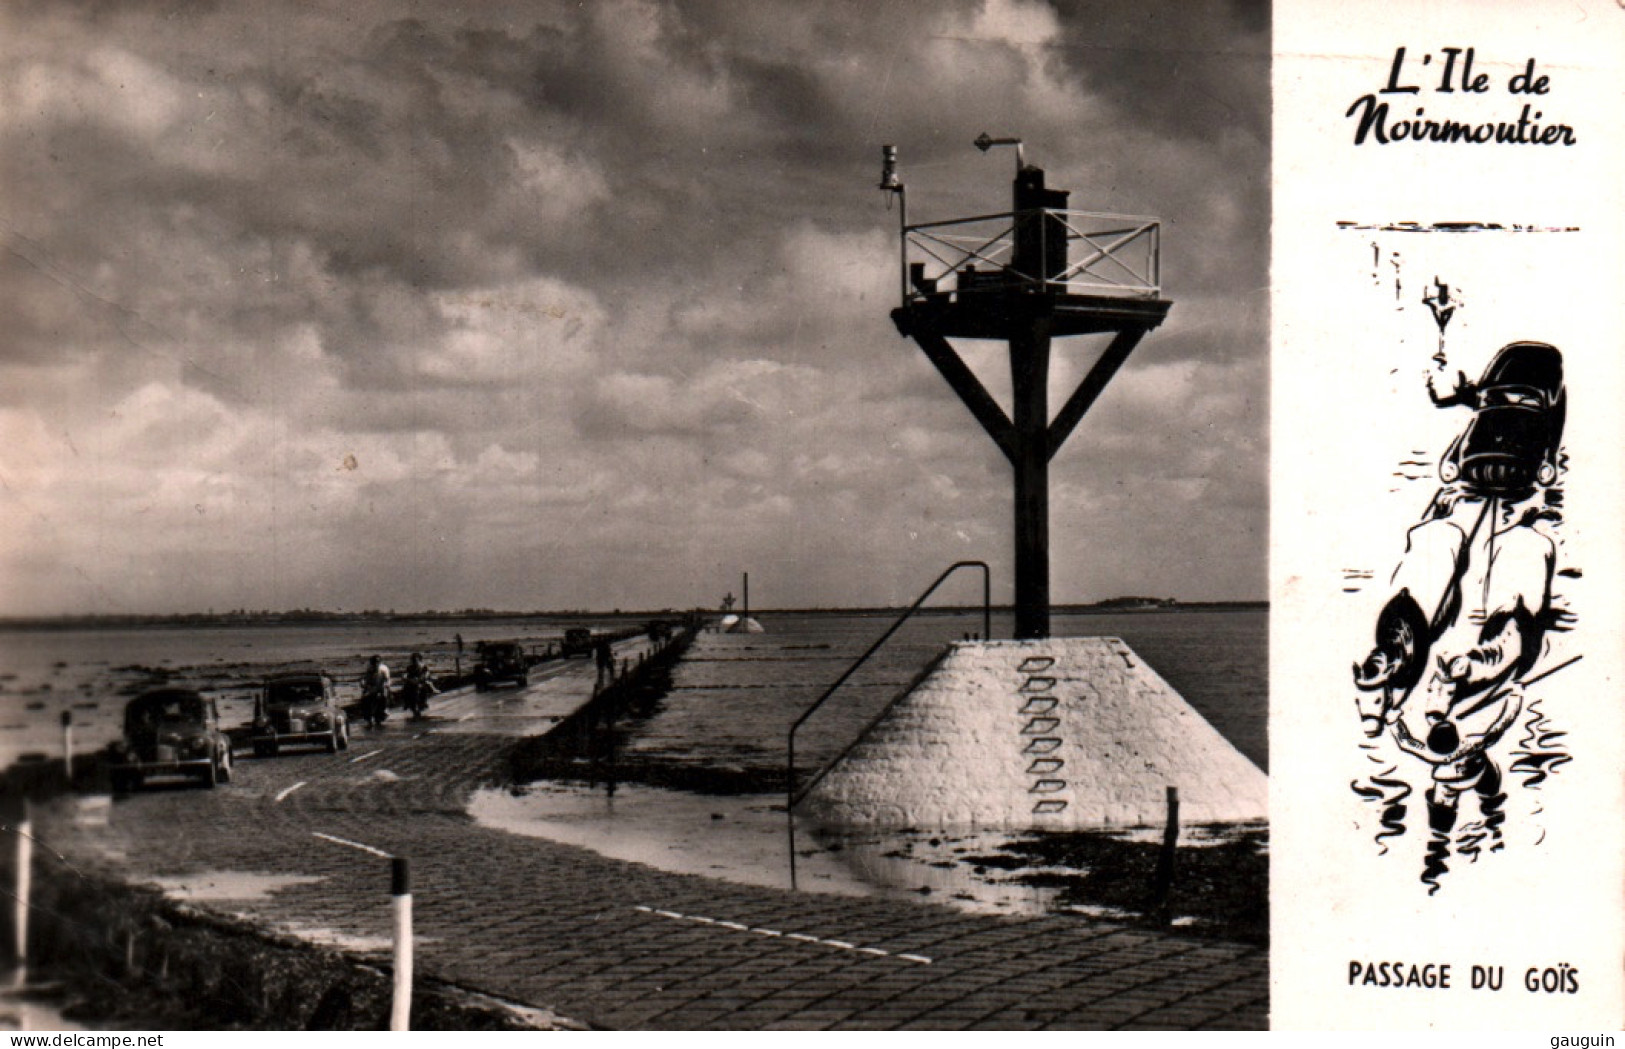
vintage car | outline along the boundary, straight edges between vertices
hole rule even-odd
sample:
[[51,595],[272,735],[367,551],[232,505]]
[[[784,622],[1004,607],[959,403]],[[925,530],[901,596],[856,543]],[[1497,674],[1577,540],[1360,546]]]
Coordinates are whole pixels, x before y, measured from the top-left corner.
[[146,691],[126,704],[123,737],[111,746],[108,765],[114,793],[124,793],[140,787],[152,776],[195,776],[209,787],[230,780],[232,761],[231,743],[219,727],[219,715],[214,701],[193,690],[167,687]]
[[255,755],[261,757],[275,756],[283,745],[318,744],[331,753],[348,748],[348,725],[345,711],[338,705],[332,680],[318,668],[298,668],[271,675],[256,698],[251,738]]
[[593,650],[594,638],[591,630],[584,627],[573,627],[565,630],[560,649],[561,658],[569,658],[576,655],[590,656]]
[[1473,408],[1473,417],[1440,458],[1440,479],[1480,494],[1521,498],[1537,486],[1550,487],[1558,480],[1560,449],[1565,421],[1566,403],[1561,352],[1549,345],[1530,341],[1509,344],[1496,354],[1476,384],[1461,380],[1451,396],[1435,399],[1438,404],[1462,404]]
[[522,647],[517,642],[485,642],[480,645],[478,651],[479,659],[474,672],[476,691],[485,691],[500,681],[512,681],[522,687],[528,684],[528,662]]

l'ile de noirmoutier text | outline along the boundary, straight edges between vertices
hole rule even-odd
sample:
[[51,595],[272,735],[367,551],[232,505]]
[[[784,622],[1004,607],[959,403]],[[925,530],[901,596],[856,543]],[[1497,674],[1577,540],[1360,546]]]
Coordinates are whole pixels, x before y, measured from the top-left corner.
[[[1355,121],[1353,144],[1436,143],[1478,145],[1494,144],[1549,146],[1574,146],[1579,141],[1571,125],[1546,121],[1542,105],[1551,88],[1551,78],[1537,70],[1537,59],[1529,57],[1522,70],[1505,81],[1505,91],[1515,99],[1530,98],[1513,120],[1460,120],[1429,115],[1424,106],[1413,106],[1402,96],[1422,94],[1421,80],[1432,76],[1424,67],[1434,65],[1435,54],[1424,54],[1420,63],[1407,62],[1405,47],[1396,48],[1386,85],[1355,100],[1344,116]],[[1439,95],[1477,96],[1492,92],[1491,75],[1474,71],[1475,48],[1439,48],[1438,78],[1428,90]]]

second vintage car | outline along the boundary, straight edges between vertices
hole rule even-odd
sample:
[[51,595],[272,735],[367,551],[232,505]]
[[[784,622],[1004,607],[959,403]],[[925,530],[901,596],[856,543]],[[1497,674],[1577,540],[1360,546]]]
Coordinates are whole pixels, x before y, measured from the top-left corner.
[[348,725],[344,710],[338,705],[332,680],[318,668],[297,668],[270,675],[256,700],[252,730],[252,744],[257,757],[275,756],[284,745],[317,744],[332,753],[348,747]]

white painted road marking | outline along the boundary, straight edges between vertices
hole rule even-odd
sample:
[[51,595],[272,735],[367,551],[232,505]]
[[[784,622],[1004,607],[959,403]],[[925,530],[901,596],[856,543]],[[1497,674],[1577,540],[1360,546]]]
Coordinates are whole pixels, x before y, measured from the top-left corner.
[[920,955],[907,953],[895,953],[879,948],[855,945],[846,941],[827,939],[799,933],[788,933],[760,927],[752,927],[737,923],[704,916],[684,914],[667,910],[658,910],[642,905],[633,905],[633,909],[640,912],[676,920],[684,920],[731,930],[744,931],[770,937],[777,937],[857,952],[879,957],[892,957],[920,964],[932,964],[932,959]]
[[313,836],[333,843],[357,849],[382,858],[393,858],[392,854],[365,844],[319,832],[312,832]]
[[275,802],[280,803],[287,797],[307,784],[306,781],[299,781],[279,792],[275,797]]
[[472,713],[466,714],[455,720],[462,722],[476,718],[483,720],[516,719],[529,719],[534,720],[550,718],[554,720],[562,720],[562,716],[543,712],[525,713],[510,713]]
[[350,759],[349,763],[353,764],[361,762],[383,752],[381,748],[377,750],[371,751]]

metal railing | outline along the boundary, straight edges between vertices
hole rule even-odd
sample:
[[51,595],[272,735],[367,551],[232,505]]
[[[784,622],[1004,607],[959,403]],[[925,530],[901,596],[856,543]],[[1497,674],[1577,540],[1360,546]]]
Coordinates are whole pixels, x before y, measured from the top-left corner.
[[[981,569],[983,577],[983,641],[990,638],[990,569],[986,562],[974,560],[956,562],[943,571],[909,608],[897,618],[885,632],[813,703],[794,721],[787,734],[787,822],[792,890],[796,887],[796,867],[794,809],[799,799],[795,784],[795,737],[798,730],[870,657],[884,645],[909,618],[913,616],[941,585],[958,570],[973,567]],[[813,789],[839,758],[828,763],[808,782],[801,795]],[[873,721],[878,721],[906,694],[906,690],[891,699]]]
[[[1097,294],[1151,298],[1160,296],[1160,221],[1154,218],[1056,209],[1036,209],[903,226],[903,302],[905,306],[941,294],[967,295],[1045,290],[1068,294]],[[1065,266],[1052,275],[1025,272],[1013,265],[1018,227],[1026,230],[1035,224],[1040,258],[1049,258],[1047,240],[1057,236],[1066,238]]]

